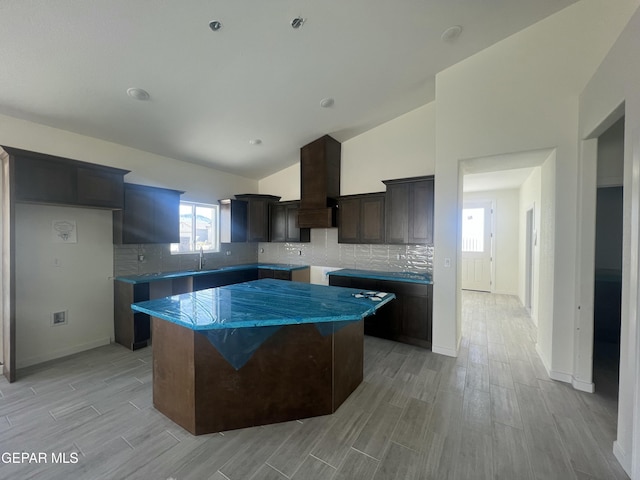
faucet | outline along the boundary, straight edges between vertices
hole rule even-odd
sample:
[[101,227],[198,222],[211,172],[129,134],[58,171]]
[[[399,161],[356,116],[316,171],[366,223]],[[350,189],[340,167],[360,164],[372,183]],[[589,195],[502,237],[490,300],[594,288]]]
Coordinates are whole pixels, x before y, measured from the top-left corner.
[[206,262],[204,255],[203,249],[201,246],[199,254],[198,270],[202,270]]

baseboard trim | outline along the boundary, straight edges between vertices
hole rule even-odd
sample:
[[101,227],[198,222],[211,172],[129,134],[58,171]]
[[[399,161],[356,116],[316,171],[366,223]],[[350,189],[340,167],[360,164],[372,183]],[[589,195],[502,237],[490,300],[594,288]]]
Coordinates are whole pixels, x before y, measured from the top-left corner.
[[432,345],[432,352],[434,353],[443,355],[451,357],[457,357],[457,349],[453,349],[445,347],[441,347],[434,345]]
[[575,379],[575,377],[573,377],[571,383],[574,389],[584,392],[589,393],[594,393],[595,391],[595,384],[592,382],[586,382],[579,380]]
[[90,342],[58,350],[42,355],[33,356],[22,360],[17,360],[16,365],[17,369],[23,368],[75,354],[84,351],[110,344],[110,338],[106,337]]
[[578,380],[571,374],[564,372],[560,372],[551,370],[544,360],[543,356],[540,351],[538,343],[535,344],[536,351],[547,373],[552,380],[560,381],[562,382],[571,384],[574,389],[588,393],[594,393],[595,389],[594,383],[590,383]]
[[615,457],[630,478],[632,477],[632,468],[630,460],[627,456],[626,453],[620,445],[616,439],[613,444],[613,452]]

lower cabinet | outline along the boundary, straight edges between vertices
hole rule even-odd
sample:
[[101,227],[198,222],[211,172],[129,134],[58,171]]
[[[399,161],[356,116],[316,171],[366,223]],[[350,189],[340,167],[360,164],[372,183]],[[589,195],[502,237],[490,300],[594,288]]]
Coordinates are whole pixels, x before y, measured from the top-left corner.
[[396,299],[380,308],[374,315],[365,318],[365,334],[389,339],[426,348],[431,348],[432,338],[432,285],[398,281],[382,280],[360,277],[351,277],[336,275],[329,275],[329,285],[340,286],[359,289],[389,292],[396,294]]

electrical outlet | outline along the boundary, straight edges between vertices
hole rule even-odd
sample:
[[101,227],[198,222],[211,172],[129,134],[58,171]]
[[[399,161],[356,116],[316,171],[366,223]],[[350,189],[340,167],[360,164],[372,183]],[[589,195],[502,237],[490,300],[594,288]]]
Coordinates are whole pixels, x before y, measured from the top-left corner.
[[444,267],[446,268],[450,268],[451,266],[451,259],[449,258],[444,258]]
[[228,250],[224,253],[228,256],[230,256],[232,252],[229,250]]

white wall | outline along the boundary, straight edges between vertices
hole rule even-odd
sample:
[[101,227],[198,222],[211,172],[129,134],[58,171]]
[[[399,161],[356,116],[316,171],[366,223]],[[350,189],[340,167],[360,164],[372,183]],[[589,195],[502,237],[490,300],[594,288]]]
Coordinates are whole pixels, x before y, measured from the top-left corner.
[[519,248],[521,241],[519,229],[519,189],[510,189],[506,190],[499,190],[463,193],[463,203],[478,201],[491,201],[493,206],[493,266],[492,293],[518,295],[518,281],[522,273],[519,263]]
[[[78,220],[79,236],[79,244],[67,250],[82,253],[74,254],[63,268],[53,268],[51,256],[60,252],[48,243],[51,211],[49,206],[21,206],[16,213],[16,222],[23,231],[28,230],[25,243],[18,235],[16,282],[18,291],[16,321],[17,336],[16,355],[18,368],[24,366],[89,348],[109,340],[112,335],[113,315],[112,281],[106,278],[113,276],[113,250],[111,228],[111,212],[83,209],[73,213]],[[0,144],[105,165],[131,170],[124,181],[184,190],[183,200],[216,203],[220,199],[236,193],[255,193],[259,187],[257,181],[125,147],[120,145],[9,117],[0,115]],[[50,311],[69,307],[69,326],[48,327]],[[99,248],[88,253],[83,249],[90,244]],[[57,276],[61,271],[69,274],[62,279]],[[41,234],[45,234],[40,241],[35,241]]]
[[[19,368],[109,343],[113,336],[113,279],[112,215],[110,211],[93,209],[17,204],[16,209],[16,363]],[[77,226],[77,243],[55,243],[51,225],[54,220],[75,221]],[[68,321],[66,325],[51,326],[51,313],[68,310]]]
[[[640,168],[640,72],[640,64],[637,60],[637,47],[640,43],[640,12],[637,11],[591,79],[580,97],[580,138],[585,139],[610,124],[612,116],[624,102],[625,127],[624,152],[624,200],[622,312],[617,440],[614,445],[614,452],[632,478],[640,478],[640,448],[640,384],[638,376],[640,343],[638,327],[639,316],[638,305],[640,242],[640,213],[638,209],[640,202],[640,180],[637,173]],[[592,158],[585,155],[582,159],[583,175],[581,179],[582,188],[589,191],[595,189]],[[594,267],[592,256],[590,265],[588,258],[582,261],[584,270]],[[593,221],[595,214],[593,210],[583,215]],[[590,338],[583,338],[581,343],[588,344]],[[590,318],[581,318],[581,322],[590,322]]]
[[[573,345],[576,290],[576,268],[575,257],[577,198],[577,169],[578,95],[612,44],[637,5],[637,1],[617,1],[615,10],[607,1],[583,0],[438,74],[436,78],[436,132],[435,243],[436,261],[434,265],[434,351],[455,353],[460,339],[459,258],[458,220],[461,196],[460,191],[459,162],[465,159],[546,148],[555,148],[555,173],[553,177],[555,190],[546,220],[549,231],[553,231],[553,248],[548,249],[550,262],[541,270],[541,297],[552,304],[540,309],[553,321],[553,336],[541,335],[540,342],[553,342],[541,347],[545,362],[558,377],[568,380],[573,369]],[[444,258],[452,259],[451,269],[444,266]],[[546,292],[550,285],[554,291]]]
[[540,236],[541,220],[540,216],[541,210],[541,167],[536,167],[522,185],[519,191],[519,229],[520,243],[519,258],[518,262],[521,274],[518,279],[518,294],[522,303],[524,304],[525,298],[526,244],[526,214],[529,209],[534,208],[534,234],[537,239],[534,246],[532,263],[533,265],[532,305],[530,314],[534,324],[538,325],[538,309],[540,269]]
[[[431,103],[381,125],[342,143],[341,156],[341,195],[386,191],[382,180],[434,174],[435,159],[435,104]],[[300,167],[298,163],[259,181],[259,192],[265,194],[280,195],[283,200],[294,200],[300,198]]]
[[218,199],[226,198],[237,193],[257,193],[258,181],[208,168],[145,152],[120,145],[29,122],[6,116],[0,114],[0,145],[15,147],[89,162],[131,170],[125,177],[126,182],[170,188],[185,191],[181,199],[216,204]]

